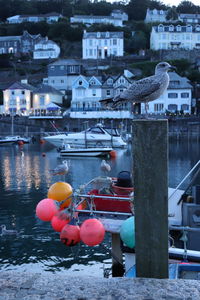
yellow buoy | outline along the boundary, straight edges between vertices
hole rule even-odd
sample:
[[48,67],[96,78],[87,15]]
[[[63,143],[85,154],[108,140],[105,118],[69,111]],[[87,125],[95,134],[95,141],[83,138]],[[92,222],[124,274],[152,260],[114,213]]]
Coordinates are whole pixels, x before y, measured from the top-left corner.
[[55,200],[59,201],[57,202],[62,202],[61,206],[59,207],[64,208],[68,207],[71,202],[71,196],[73,192],[71,185],[67,183],[63,182],[57,182],[50,186],[50,187],[48,191],[48,198]]

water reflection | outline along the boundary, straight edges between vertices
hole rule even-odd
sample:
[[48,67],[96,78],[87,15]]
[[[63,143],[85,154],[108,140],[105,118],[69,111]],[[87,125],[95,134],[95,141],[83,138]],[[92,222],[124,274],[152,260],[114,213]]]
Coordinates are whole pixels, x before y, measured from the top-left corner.
[[[42,222],[35,215],[35,208],[37,204],[41,199],[46,198],[48,189],[51,184],[64,178],[59,176],[52,176],[50,170],[55,168],[61,161],[55,149],[50,148],[46,145],[25,145],[22,150],[18,146],[0,147],[0,188],[1,192],[0,203],[0,224],[5,224],[8,229],[17,229],[20,233],[19,237],[0,237],[0,268],[13,270],[20,266],[24,270],[60,272],[82,272],[87,271],[96,276],[103,276],[103,262],[108,267],[111,262],[111,257],[109,249],[110,245],[110,236],[107,234],[102,246],[90,247],[80,244],[72,248],[67,247],[60,242],[59,235],[53,231],[49,222]],[[176,187],[183,178],[199,159],[199,144],[195,143],[181,142],[182,143],[171,142],[169,146],[169,186]],[[71,184],[74,189],[103,173],[100,169],[101,159],[97,158],[68,158],[70,167],[69,172],[64,179]],[[123,170],[131,171],[132,165],[131,148],[124,150],[117,150],[117,159],[109,161],[111,168],[110,176],[116,177],[117,173]],[[190,180],[189,178],[184,184],[185,188]],[[96,273],[100,271],[101,275]]]

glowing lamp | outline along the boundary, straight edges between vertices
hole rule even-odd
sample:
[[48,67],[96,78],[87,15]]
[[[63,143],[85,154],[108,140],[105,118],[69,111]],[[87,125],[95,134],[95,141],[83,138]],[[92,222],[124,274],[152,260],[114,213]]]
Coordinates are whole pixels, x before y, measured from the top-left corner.
[[39,219],[43,221],[51,221],[52,217],[58,212],[58,209],[56,204],[54,200],[47,198],[42,200],[37,204],[36,209],[36,214]]
[[105,229],[102,223],[98,220],[94,218],[95,219],[88,219],[83,222],[80,229],[80,235],[82,242],[89,246],[94,246],[99,244],[103,241],[105,234]]
[[67,183],[63,182],[57,182],[50,186],[50,187],[48,191],[48,198],[50,198],[59,201],[57,202],[62,202],[60,206],[61,208],[65,208],[68,207],[71,202],[71,196],[73,191],[71,185]]
[[121,240],[122,240],[124,244],[130,248],[134,248],[135,246],[135,223],[134,216],[131,217],[127,219],[123,222],[121,227],[120,230],[120,234]]

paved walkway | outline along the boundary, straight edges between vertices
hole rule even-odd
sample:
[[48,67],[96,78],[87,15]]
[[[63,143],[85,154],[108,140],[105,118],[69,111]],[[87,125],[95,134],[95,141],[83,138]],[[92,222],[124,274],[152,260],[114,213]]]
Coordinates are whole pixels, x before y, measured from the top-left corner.
[[107,279],[103,278],[87,277],[70,277],[68,276],[49,273],[33,273],[9,271],[2,271],[0,274],[0,300],[84,300],[97,300],[101,299],[110,300],[136,300],[158,300],[162,299],[173,300],[200,300],[200,282],[192,280],[170,280],[148,279],[138,278],[134,279],[126,278],[111,278]]

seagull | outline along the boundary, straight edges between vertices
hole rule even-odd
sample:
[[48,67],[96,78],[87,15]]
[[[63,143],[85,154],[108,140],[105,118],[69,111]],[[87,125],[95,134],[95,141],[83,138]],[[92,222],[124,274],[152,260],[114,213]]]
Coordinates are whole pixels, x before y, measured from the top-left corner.
[[106,175],[106,172],[110,172],[111,170],[111,166],[104,160],[102,160],[101,165],[101,169],[104,173],[105,172]]
[[2,230],[1,232],[1,236],[6,235],[18,235],[18,231],[16,230],[10,230],[6,229],[6,225],[2,225],[0,226]]
[[62,164],[58,165],[55,169],[51,170],[53,176],[54,175],[64,175],[68,173],[69,169],[67,160],[64,160]]
[[169,76],[167,72],[170,70],[175,70],[175,67],[166,62],[159,62],[156,66],[154,75],[150,76],[134,82],[128,89],[124,90],[121,94],[116,96],[113,98],[104,99],[99,101],[105,106],[109,108],[113,109],[119,106],[124,103],[128,102],[135,103],[145,103],[145,109],[147,112],[147,106],[148,102],[152,101],[160,97],[164,92],[167,88],[169,84]]

